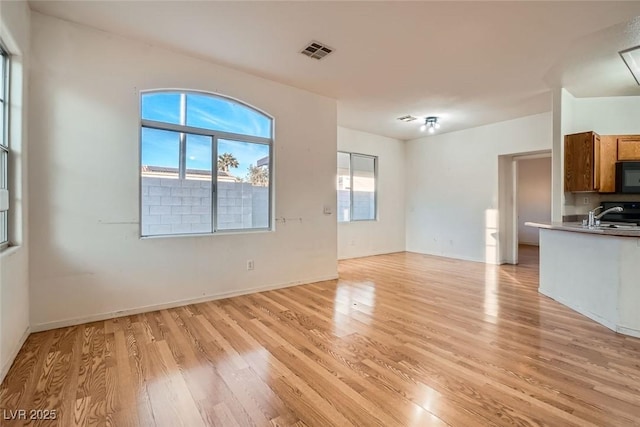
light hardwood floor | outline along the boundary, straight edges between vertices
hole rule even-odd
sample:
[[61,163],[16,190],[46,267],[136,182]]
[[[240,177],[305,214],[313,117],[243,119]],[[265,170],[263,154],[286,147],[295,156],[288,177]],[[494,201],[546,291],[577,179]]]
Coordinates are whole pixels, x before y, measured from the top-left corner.
[[[339,262],[340,279],[39,333],[31,335],[0,389],[0,405],[6,419],[12,409],[56,410],[56,421],[36,421],[28,425],[196,426],[207,425],[232,426],[265,425],[461,426],[490,425],[607,426],[640,425],[640,340],[621,336],[537,293],[538,270],[535,249],[523,248],[521,266],[494,266],[409,253],[383,255]],[[1,426],[19,426],[26,422],[0,420]]]

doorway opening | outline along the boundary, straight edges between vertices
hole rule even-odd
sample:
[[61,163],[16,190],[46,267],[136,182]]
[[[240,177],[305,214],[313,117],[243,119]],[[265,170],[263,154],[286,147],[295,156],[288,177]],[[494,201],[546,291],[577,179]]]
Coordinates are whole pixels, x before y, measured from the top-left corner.
[[525,263],[535,263],[538,257],[539,229],[525,226],[525,222],[551,222],[551,150],[541,152],[523,153],[503,156],[499,157],[499,179],[500,255],[500,263],[517,264],[521,261]]

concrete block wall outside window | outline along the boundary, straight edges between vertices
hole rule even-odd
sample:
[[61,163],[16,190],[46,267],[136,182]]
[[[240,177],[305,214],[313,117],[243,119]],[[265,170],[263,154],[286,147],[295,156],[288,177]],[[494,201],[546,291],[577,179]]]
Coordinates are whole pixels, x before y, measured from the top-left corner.
[[[164,178],[142,177],[142,236],[175,234],[212,233],[212,190],[210,181]],[[231,182],[219,182],[217,190],[217,229],[236,229],[259,228],[267,228],[269,219],[268,210],[269,192],[267,187],[254,186],[249,183]]]

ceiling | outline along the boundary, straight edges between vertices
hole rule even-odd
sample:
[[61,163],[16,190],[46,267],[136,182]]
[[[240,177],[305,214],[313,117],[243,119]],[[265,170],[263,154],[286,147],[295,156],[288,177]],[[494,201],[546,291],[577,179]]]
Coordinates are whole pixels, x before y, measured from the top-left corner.
[[[619,50],[640,44],[639,1],[565,2],[398,2],[350,2],[306,1],[297,2],[139,1],[29,1],[33,10],[179,51],[338,100],[338,123],[342,126],[401,139],[420,138],[419,122],[403,123],[396,118],[408,114],[419,117],[438,116],[442,118],[440,134],[551,110],[550,88],[561,84],[577,96],[640,95],[640,89],[618,55]],[[298,53],[311,40],[319,40],[336,50],[320,62]]]

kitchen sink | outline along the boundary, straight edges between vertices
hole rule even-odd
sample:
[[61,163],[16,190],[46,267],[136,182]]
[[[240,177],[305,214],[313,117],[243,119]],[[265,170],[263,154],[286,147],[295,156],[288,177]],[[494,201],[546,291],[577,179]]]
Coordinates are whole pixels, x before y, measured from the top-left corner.
[[613,224],[601,223],[598,227],[598,228],[602,228],[629,229],[640,229],[639,225],[634,223],[622,224],[618,224],[620,223]]

